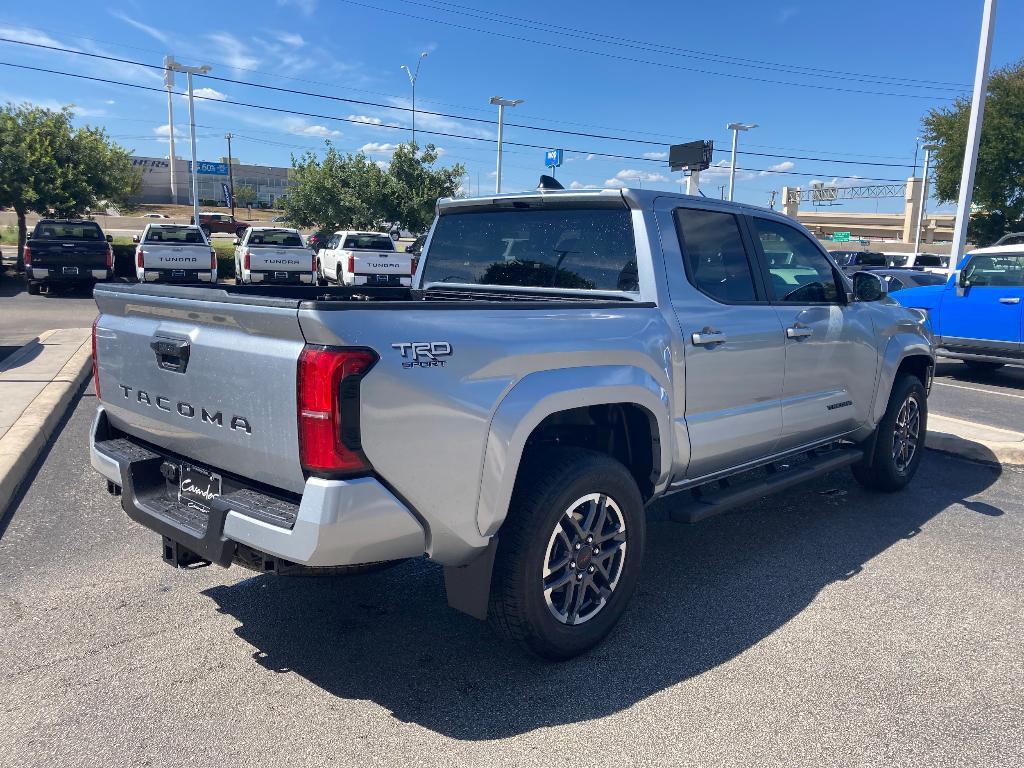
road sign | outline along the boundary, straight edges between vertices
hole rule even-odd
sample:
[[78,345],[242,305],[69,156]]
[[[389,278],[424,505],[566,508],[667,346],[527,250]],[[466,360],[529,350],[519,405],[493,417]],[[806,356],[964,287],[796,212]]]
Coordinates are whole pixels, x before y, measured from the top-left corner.
[[545,151],[545,167],[561,167],[563,156],[563,150],[559,149],[554,149]]
[[844,231],[840,232],[834,232],[831,239],[835,242],[850,242],[851,238],[851,233],[848,231]]

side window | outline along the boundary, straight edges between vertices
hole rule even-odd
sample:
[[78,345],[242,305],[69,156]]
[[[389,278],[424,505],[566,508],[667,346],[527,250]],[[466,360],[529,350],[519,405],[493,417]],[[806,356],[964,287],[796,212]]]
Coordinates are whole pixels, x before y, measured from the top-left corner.
[[758,300],[750,264],[736,218],[733,214],[695,209],[679,208],[674,213],[681,242],[685,271],[690,282],[701,292],[718,301],[725,303],[749,302]]
[[804,234],[795,228],[779,222],[753,217],[754,230],[760,241],[766,259],[769,281],[769,291],[774,302],[797,304],[840,303],[840,294],[833,267],[814,243]]
[[333,250],[337,249],[341,238],[337,235],[333,235],[328,242],[326,248],[329,250]]
[[1015,287],[1024,286],[1024,255],[977,255],[973,256],[963,270],[964,278],[973,286]]

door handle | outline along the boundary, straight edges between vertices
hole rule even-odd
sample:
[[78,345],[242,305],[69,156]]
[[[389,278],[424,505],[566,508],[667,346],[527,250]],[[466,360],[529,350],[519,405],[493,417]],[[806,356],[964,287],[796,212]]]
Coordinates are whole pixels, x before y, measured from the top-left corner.
[[813,329],[797,324],[786,329],[786,337],[792,339],[800,339],[810,337],[813,333]]
[[999,302],[1003,304],[1014,305],[1019,304],[1021,300],[1019,297],[1000,297]]
[[727,338],[726,334],[707,327],[701,330],[703,331],[692,333],[692,343],[696,346],[709,346],[726,342]]

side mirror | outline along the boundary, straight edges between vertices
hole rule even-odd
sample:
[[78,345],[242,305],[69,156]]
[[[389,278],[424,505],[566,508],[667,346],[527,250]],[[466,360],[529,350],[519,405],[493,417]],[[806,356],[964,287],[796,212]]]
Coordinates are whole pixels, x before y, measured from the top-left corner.
[[239,246],[241,243],[241,239],[236,237],[235,239],[234,237],[233,243],[235,246]]
[[880,300],[888,294],[888,285],[881,276],[871,272],[861,271],[854,274],[852,278],[853,284],[853,295],[854,301],[863,302],[872,302]]
[[132,242],[137,244],[141,242],[141,236],[139,235],[134,235],[132,238]]
[[111,243],[113,242],[113,236],[108,234],[105,238],[106,240],[106,242]]
[[958,284],[960,287],[965,289],[970,287],[971,283],[970,277],[966,271],[961,271],[958,278]]

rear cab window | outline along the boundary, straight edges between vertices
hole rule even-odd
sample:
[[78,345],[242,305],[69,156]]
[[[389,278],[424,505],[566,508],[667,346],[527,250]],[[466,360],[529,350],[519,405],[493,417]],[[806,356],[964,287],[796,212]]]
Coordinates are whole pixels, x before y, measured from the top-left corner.
[[630,212],[627,208],[587,205],[546,206],[541,208],[504,210],[456,210],[438,217],[426,256],[421,278],[424,287],[432,283],[559,289],[639,292],[636,249]]
[[187,226],[163,227],[150,227],[142,243],[149,244],[184,245],[207,244],[199,227]]
[[394,251],[394,244],[390,237],[386,235],[374,234],[350,234],[345,237],[343,248],[349,250]]
[[675,210],[674,216],[681,243],[685,272],[690,283],[704,294],[721,303],[744,303],[758,301],[751,265],[736,216],[731,213],[685,208]]
[[261,230],[251,232],[248,240],[247,245],[258,247],[262,246],[279,247],[294,247],[298,248],[305,247],[299,234],[295,232],[286,230]]
[[104,240],[103,233],[97,224],[90,222],[73,223],[57,222],[39,222],[33,233],[33,239],[42,240],[91,240],[100,241]]

